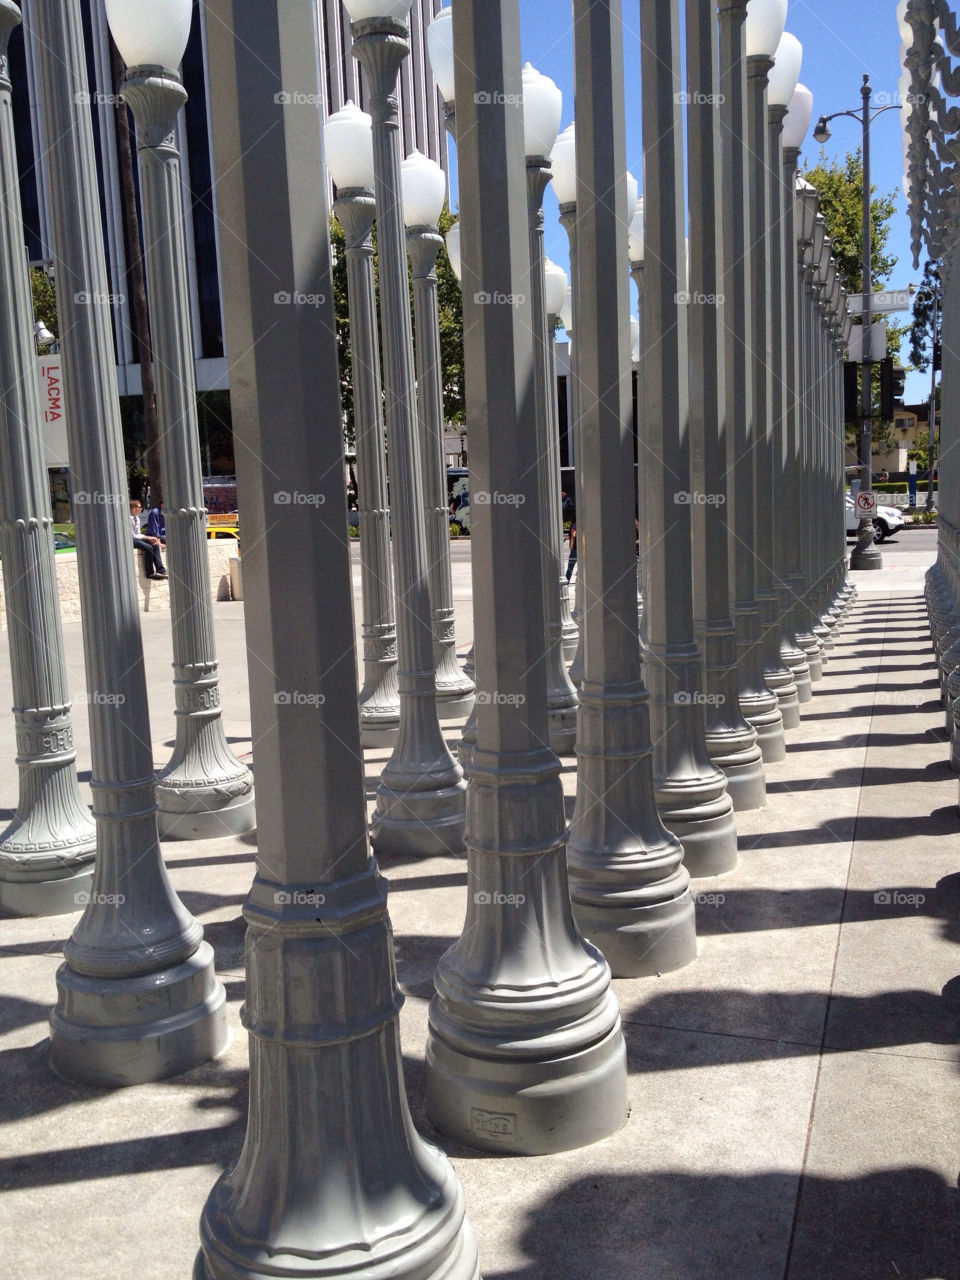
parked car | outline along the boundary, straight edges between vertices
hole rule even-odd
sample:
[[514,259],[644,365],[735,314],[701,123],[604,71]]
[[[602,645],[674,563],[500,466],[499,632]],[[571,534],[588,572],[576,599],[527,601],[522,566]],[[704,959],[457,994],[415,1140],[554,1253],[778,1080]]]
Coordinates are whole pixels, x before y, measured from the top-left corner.
[[[875,540],[881,542],[899,532],[905,526],[905,521],[900,510],[894,507],[882,506],[878,504],[874,520]],[[848,536],[855,536],[859,527],[859,519],[855,513],[853,498],[848,494],[845,501],[846,519],[846,532]]]

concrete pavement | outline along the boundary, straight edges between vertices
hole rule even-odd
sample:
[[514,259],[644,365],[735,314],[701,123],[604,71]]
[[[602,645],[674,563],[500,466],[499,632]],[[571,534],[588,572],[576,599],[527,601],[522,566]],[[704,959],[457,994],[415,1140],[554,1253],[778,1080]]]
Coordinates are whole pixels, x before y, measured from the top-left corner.
[[[960,871],[956,775],[951,774],[922,597],[923,573],[935,556],[935,532],[913,529],[883,547],[884,570],[856,576],[861,596],[780,764],[767,767],[768,803],[763,811],[739,814],[741,865],[724,877],[696,882],[699,958],[685,969],[659,978],[616,981],[629,1052],[631,1115],[620,1132],[588,1149],[545,1158],[504,1159],[460,1149],[436,1135],[423,1114],[423,1052],[433,967],[462,927],[465,866],[459,859],[399,860],[387,865],[400,981],[407,998],[401,1017],[408,1089],[416,1125],[450,1152],[463,1182],[487,1280],[873,1280],[886,1276],[928,1280],[960,1277],[957,1042],[960,1029]],[[174,885],[208,932],[230,1003],[234,1039],[222,1059],[172,1081],[111,1093],[65,1085],[47,1068],[46,1025],[59,953],[77,917],[0,921],[1,1144],[0,1274],[51,1280],[185,1280],[196,1252],[198,1217],[213,1180],[238,1154],[245,1126],[247,1043],[237,1015],[244,992],[242,902],[253,871],[255,837],[163,846]],[[226,720],[239,744],[249,735],[241,604],[216,605]],[[172,732],[169,617],[143,618],[158,761]],[[456,544],[454,570],[460,652],[469,647],[469,544]],[[0,805],[16,802],[12,718],[0,716]],[[78,625],[66,624],[73,691],[84,689]],[[0,707],[10,704],[8,658],[0,647]],[[80,769],[90,761],[85,719],[77,710]],[[369,752],[370,797],[386,754]],[[563,781],[572,805],[575,773],[566,760]]]

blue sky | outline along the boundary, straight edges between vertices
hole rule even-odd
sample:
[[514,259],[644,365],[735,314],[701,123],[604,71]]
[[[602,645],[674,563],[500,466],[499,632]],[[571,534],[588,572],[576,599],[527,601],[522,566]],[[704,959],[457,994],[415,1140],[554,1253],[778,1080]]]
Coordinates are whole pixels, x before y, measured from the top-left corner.
[[[787,27],[803,44],[803,63],[800,79],[814,93],[813,122],[822,113],[860,109],[862,77],[869,74],[876,101],[894,102],[899,80],[899,37],[893,0],[793,0],[788,9]],[[561,128],[574,118],[571,0],[520,0],[523,58],[556,82],[565,97]],[[882,193],[895,192],[897,208],[887,249],[899,259],[890,277],[889,287],[902,288],[921,279],[923,260],[917,270],[913,268],[909,242],[909,227],[902,187],[902,149],[899,112],[891,109],[874,120],[871,133],[871,183]],[[628,0],[624,5],[628,167],[639,180],[641,173],[639,2]],[[557,219],[556,201],[550,188],[545,201],[545,245],[548,256],[567,268],[567,238]],[[832,136],[823,149],[827,157],[840,157],[860,146],[860,124],[846,116],[831,123]],[[905,397],[912,402],[929,396],[929,373],[908,375]],[[815,163],[821,150],[809,134],[801,156]]]

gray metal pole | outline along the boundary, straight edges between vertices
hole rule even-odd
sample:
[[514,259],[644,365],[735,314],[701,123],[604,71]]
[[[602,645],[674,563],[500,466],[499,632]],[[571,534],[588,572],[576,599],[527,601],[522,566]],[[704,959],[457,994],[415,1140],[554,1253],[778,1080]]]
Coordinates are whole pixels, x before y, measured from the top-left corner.
[[465,358],[472,473],[483,490],[523,493],[524,505],[484,505],[472,515],[477,687],[501,695],[477,706],[477,740],[469,763],[467,913],[462,936],[439,962],[427,1044],[427,1112],[439,1129],[468,1145],[501,1152],[535,1154],[574,1148],[610,1134],[622,1124],[627,1110],[625,1048],[608,967],[598,950],[577,933],[570,906],[565,857],[565,823],[558,760],[547,745],[546,685],[537,667],[543,655],[544,620],[540,546],[523,508],[537,501],[533,332],[530,305],[481,305],[474,294],[520,293],[530,268],[526,213],[518,0],[459,0],[453,10],[465,309]]
[[48,145],[50,216],[57,281],[69,454],[77,501],[75,514],[87,686],[93,695],[89,708],[97,862],[89,901],[64,950],[66,960],[57,973],[58,1003],[51,1016],[51,1061],[57,1073],[73,1081],[102,1086],[138,1083],[182,1072],[220,1053],[227,1043],[224,989],[215,977],[213,952],[197,922],[178,899],[166,874],[158,842],[154,775],[144,664],[135,584],[112,335],[90,112],[79,103],[86,100],[86,68],[79,0],[36,0],[33,7],[39,63],[39,95]]
[[466,783],[442,736],[438,721],[425,528],[423,470],[419,444],[411,316],[401,197],[399,112],[397,86],[400,67],[409,53],[409,32],[406,20],[375,18],[352,24],[353,52],[365,72],[372,120],[381,319],[385,365],[386,421],[389,447],[395,583],[398,608],[398,679],[401,708],[399,739],[381,777],[371,828],[376,854],[430,855],[463,852]]
[[91,886],[97,832],[79,791],[58,601],[50,501],[45,466],[30,283],[23,253],[23,233],[7,54],[8,40],[22,16],[13,0],[0,0],[0,183],[5,193],[0,205],[0,479],[0,539],[17,746],[19,793],[15,816],[0,836],[0,909],[14,915],[48,915],[74,911]]
[[937,337],[939,317],[939,297],[935,292],[934,297],[933,328],[933,337],[931,357],[931,381],[928,435],[928,454],[929,462],[928,483],[926,499],[926,511],[931,512],[935,511],[934,490],[935,452],[936,438],[936,357],[941,345]]
[[435,227],[406,229],[406,243],[411,265],[413,283],[419,425],[425,508],[425,526],[434,656],[437,714],[445,719],[469,716],[474,704],[474,683],[461,669],[457,660],[450,547],[450,525],[443,448],[442,370],[437,292],[436,257],[444,242]]
[[589,0],[574,0],[578,136],[577,157],[578,252],[581,270],[591,283],[576,302],[584,412],[580,424],[584,485],[578,496],[579,569],[587,584],[582,619],[585,641],[577,756],[577,795],[567,852],[574,913],[579,927],[603,951],[615,976],[641,976],[678,968],[697,957],[694,910],[680,842],[665,829],[656,809],[647,693],[644,687],[637,621],[629,303],[629,281],[622,265],[627,255],[627,227],[624,221],[626,159],[621,8],[619,0],[598,5]]
[[372,228],[375,215],[375,199],[371,190],[339,188],[333,210],[344,229],[348,287],[357,463],[364,678],[359,697],[361,746],[376,747],[395,744],[399,733],[400,707],[397,679],[397,636],[390,548],[390,513],[388,503],[379,346],[376,324],[376,293],[373,259]]
[[[259,823],[257,875],[246,903],[247,1027],[249,1033],[250,1089],[247,1138],[237,1163],[214,1185],[203,1214],[195,1280],[249,1280],[269,1276],[316,1280],[364,1272],[374,1280],[478,1280],[477,1253],[458,1181],[445,1157],[413,1129],[404,1090],[398,1019],[400,1005],[385,887],[369,851],[356,693],[351,571],[347,549],[342,430],[321,138],[322,111],[316,6],[309,0],[210,0],[208,29],[214,152],[220,215],[242,235],[224,237],[223,262],[227,348],[232,369],[240,488],[249,548],[243,556],[247,647],[260,658],[249,669]],[[272,504],[279,487],[316,494],[317,507]],[[318,305],[274,305],[278,281],[290,293],[313,295]]]
[[743,212],[750,204],[746,140],[747,119],[746,108],[747,86],[744,29],[747,0],[719,0],[721,119],[721,198],[720,219],[723,242],[723,289],[726,313],[724,336],[726,419],[731,428],[732,508],[731,566],[732,606],[737,638],[737,669],[740,709],[747,722],[755,728],[765,764],[785,758],[783,720],[776,694],[765,684],[760,641],[760,614],[757,599],[757,422],[755,414],[751,354],[753,347],[752,276],[750,227]]
[[578,696],[565,665],[562,643],[562,583],[566,581],[561,567],[562,527],[560,504],[559,447],[556,418],[550,416],[550,364],[547,347],[553,340],[552,332],[548,334],[545,295],[543,237],[543,194],[552,176],[547,158],[526,156],[527,215],[530,264],[529,279],[533,334],[537,445],[536,462],[538,501],[533,510],[523,514],[536,533],[541,550],[544,603],[545,638],[542,665],[547,687],[549,746],[559,754],[572,754],[576,743]]
[[[755,551],[757,566],[757,598],[760,609],[760,639],[764,682],[777,696],[785,730],[799,725],[798,691],[791,673],[781,660],[779,602],[775,584],[775,522],[777,518],[774,466],[775,403],[774,398],[774,339],[772,285],[774,254],[774,230],[771,194],[779,182],[779,162],[771,173],[766,87],[773,60],[765,56],[752,56],[747,59],[748,90],[747,101],[747,138],[750,178],[749,220],[752,293],[751,302],[754,317],[752,359],[757,462],[757,522]],[[778,366],[776,384],[782,371]]]
[[731,540],[735,527],[735,461],[731,445],[732,421],[728,416],[724,354],[726,313],[721,212],[721,178],[718,43],[715,0],[687,0],[686,31],[688,166],[690,263],[688,289],[690,431],[693,467],[691,514],[694,524],[694,580],[697,638],[704,656],[706,741],[708,755],[726,776],[729,795],[736,809],[757,809],[765,804],[765,780],[757,730],[743,718],[738,699],[736,633],[731,613]]
[[172,757],[157,779],[158,823],[161,837],[181,839],[201,839],[248,832],[257,826],[251,770],[236,759],[227,742],[222,721],[207,544],[206,519],[200,462],[190,304],[187,281],[180,159],[176,144],[176,119],[188,96],[176,72],[158,67],[132,67],[125,73],[121,92],[136,121],[151,334],[155,356],[156,391],[170,581],[177,736]]
[[[568,381],[568,395],[571,405],[571,433],[574,444],[575,480],[578,500],[583,487],[582,452],[579,441],[579,424],[581,413],[580,379],[578,363],[579,357],[579,346],[574,342],[575,334],[568,331],[568,336],[571,340],[569,358],[571,372]],[[559,221],[567,233],[569,248],[569,276],[573,309],[575,314],[579,292],[577,236],[577,206],[575,201],[558,205]],[[586,592],[578,549],[576,585],[576,612],[577,640],[569,670],[571,681],[579,689],[583,673],[583,611]],[[574,315],[575,329],[577,323]]]
[[[865,73],[861,90],[862,100],[862,152],[863,174],[862,209],[862,285],[863,303],[862,314],[863,336],[861,398],[861,421],[859,458],[862,490],[872,490],[872,363],[873,357],[871,337],[872,321],[871,295],[872,291],[872,233],[870,180],[870,108],[871,92],[869,77]],[[882,557],[874,541],[875,533],[872,518],[866,516],[860,519],[857,543],[850,555],[850,569],[873,570],[882,568]]]
[[647,682],[650,690],[657,802],[665,825],[681,839],[687,868],[692,876],[714,875],[731,869],[737,863],[737,833],[725,776],[711,761],[706,749],[702,661],[694,637],[690,486],[691,480],[687,329],[688,308],[681,297],[685,280],[684,208],[678,0],[641,0],[644,188],[657,196],[644,201],[644,255],[641,331],[659,335],[658,342],[645,344],[642,356],[643,403],[640,428],[640,522]]
[[581,633],[571,611],[571,585],[565,574],[564,557],[563,518],[561,502],[561,472],[556,364],[556,327],[560,316],[547,314],[546,321],[547,399],[547,422],[553,426],[548,433],[549,469],[554,478],[552,491],[555,495],[555,506],[553,520],[556,531],[555,560],[559,570],[561,648],[563,663],[570,663],[576,657]]
[[770,216],[770,284],[772,344],[775,372],[771,379],[772,481],[775,506],[773,584],[778,596],[780,664],[788,670],[796,687],[798,704],[812,700],[811,675],[805,652],[798,646],[795,607],[798,599],[799,575],[797,565],[798,523],[802,516],[796,501],[799,480],[794,437],[796,426],[795,395],[796,334],[793,302],[795,298],[793,200],[793,168],[785,178],[782,133],[787,107],[773,103],[768,107]]

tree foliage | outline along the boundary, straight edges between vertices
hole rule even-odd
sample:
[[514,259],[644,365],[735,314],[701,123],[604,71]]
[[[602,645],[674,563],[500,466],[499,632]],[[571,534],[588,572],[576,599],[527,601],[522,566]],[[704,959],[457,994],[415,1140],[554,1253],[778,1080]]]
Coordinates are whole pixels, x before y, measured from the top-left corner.
[[[925,265],[922,282],[914,298],[913,307],[913,322],[910,331],[909,359],[912,366],[921,372],[929,369],[934,337],[938,347],[942,340],[942,290],[939,262],[928,260]],[[934,313],[935,309],[937,316],[936,334],[933,333]]]
[[[816,165],[805,170],[803,177],[817,189],[841,282],[848,293],[860,293],[863,285],[862,262],[863,241],[862,226],[863,177],[862,154],[860,148],[846,154],[843,160],[827,158],[822,150]],[[871,266],[874,288],[887,281],[898,259],[884,252],[890,233],[890,222],[896,210],[894,194],[876,194],[877,188],[872,184],[870,189],[871,201]]]
[[59,335],[55,283],[42,267],[32,267],[30,272],[33,307],[35,321],[42,322],[55,337]]
[[[461,289],[443,246],[437,258],[438,300],[444,417],[446,422],[460,424],[465,421],[463,374],[463,334]],[[349,446],[355,443],[354,402],[347,269],[344,231],[335,216],[330,215],[331,241],[334,253],[333,280],[341,397],[345,437]],[[445,204],[439,220],[439,231],[444,234],[456,220]],[[378,264],[376,252],[376,226],[373,231],[375,281],[378,281]],[[381,346],[381,370],[384,364]],[[411,283],[411,315],[413,305]]]

